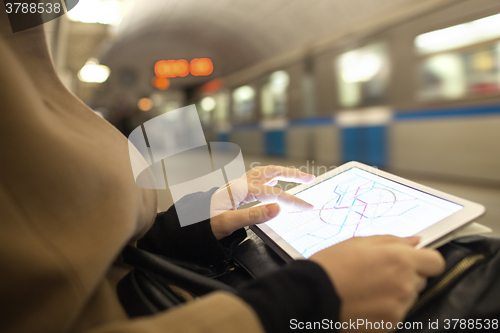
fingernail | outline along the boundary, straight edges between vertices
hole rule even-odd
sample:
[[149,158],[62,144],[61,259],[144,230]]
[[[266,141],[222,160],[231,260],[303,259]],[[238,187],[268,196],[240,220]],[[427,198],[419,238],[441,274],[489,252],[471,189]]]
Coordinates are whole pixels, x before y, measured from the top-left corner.
[[278,215],[280,211],[280,206],[276,203],[272,203],[274,204],[270,204],[266,205],[267,214],[265,214],[269,217],[274,217]]

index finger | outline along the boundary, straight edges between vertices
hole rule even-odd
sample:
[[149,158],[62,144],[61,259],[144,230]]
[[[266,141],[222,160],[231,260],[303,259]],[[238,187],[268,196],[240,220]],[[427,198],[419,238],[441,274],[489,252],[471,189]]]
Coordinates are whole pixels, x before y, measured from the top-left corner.
[[249,187],[249,193],[254,196],[255,199],[265,203],[276,202],[282,204],[284,204],[289,207],[293,207],[299,210],[310,210],[314,208],[314,206],[301,199],[290,194],[277,188],[258,184]]

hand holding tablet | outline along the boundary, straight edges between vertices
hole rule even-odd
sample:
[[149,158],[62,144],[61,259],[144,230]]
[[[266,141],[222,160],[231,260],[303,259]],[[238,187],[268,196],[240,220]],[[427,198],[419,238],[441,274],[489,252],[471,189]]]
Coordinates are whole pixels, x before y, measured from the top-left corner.
[[395,327],[396,323],[402,320],[427,284],[427,278],[441,273],[445,265],[444,260],[438,251],[424,248],[449,233],[467,224],[484,212],[484,207],[480,205],[415,183],[357,162],[350,162],[320,176],[312,183],[300,185],[288,191],[288,194],[314,205],[313,209],[301,210],[294,205],[282,208],[280,214],[267,222],[249,227],[282,257],[288,261],[307,258],[321,266],[330,279],[342,302],[340,317],[342,323],[363,319],[370,322],[385,322]]
[[[386,235],[384,236],[362,237],[353,238],[312,255],[310,259],[320,265],[328,275],[342,301],[340,320],[344,323],[361,319],[371,322],[386,322],[385,327],[396,327],[397,322],[401,321],[417,299],[419,294],[426,286],[427,278],[441,273],[445,265],[443,259],[437,250],[423,249],[416,250],[415,245],[419,242],[419,237],[400,238]],[[390,331],[383,329],[376,331]]]

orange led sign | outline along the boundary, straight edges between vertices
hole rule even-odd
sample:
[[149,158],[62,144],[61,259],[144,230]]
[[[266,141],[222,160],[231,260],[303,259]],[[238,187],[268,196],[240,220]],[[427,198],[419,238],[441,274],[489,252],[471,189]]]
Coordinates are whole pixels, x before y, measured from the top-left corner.
[[156,76],[160,78],[164,78],[183,77],[187,76],[189,73],[189,65],[187,61],[183,59],[179,60],[165,60],[159,61],[155,64],[155,68],[154,68]]
[[213,71],[213,64],[211,60],[207,58],[196,58],[192,60],[191,60],[190,64],[191,70],[191,74],[195,76],[205,76],[210,75]]
[[213,71],[213,64],[211,60],[207,58],[194,58],[189,64],[187,60],[182,59],[178,60],[163,60],[159,61],[155,64],[154,69],[155,73],[158,78],[164,78],[185,77],[190,73],[195,76],[205,76],[210,75]]
[[189,63],[186,60],[182,59],[181,60],[177,60],[173,66],[175,76],[184,77],[188,75],[190,71],[189,67]]

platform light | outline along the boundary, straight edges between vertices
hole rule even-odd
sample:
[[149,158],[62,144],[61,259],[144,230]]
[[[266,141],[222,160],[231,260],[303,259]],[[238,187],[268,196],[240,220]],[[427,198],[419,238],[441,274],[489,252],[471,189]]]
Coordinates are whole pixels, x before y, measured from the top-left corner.
[[158,106],[163,104],[164,98],[162,94],[158,93],[152,93],[149,98],[152,100],[153,104]]
[[242,102],[252,100],[255,96],[255,90],[250,86],[246,85],[238,88],[233,91],[233,98],[238,102]]
[[144,97],[139,100],[137,106],[138,104],[138,108],[142,111],[147,111],[151,110],[153,106],[153,102],[150,98]]
[[108,78],[110,73],[110,69],[106,66],[99,64],[97,60],[92,58],[93,59],[89,59],[83,68],[79,71],[78,76],[81,81],[85,82],[100,83],[105,82]]
[[208,58],[196,58],[191,60],[190,65],[190,70],[192,75],[197,76],[205,76],[210,75],[213,71],[213,65],[212,61]]
[[419,53],[426,54],[448,50],[466,46],[494,39],[500,37],[500,13],[492,16],[487,17],[466,23],[453,26],[443,29],[433,31],[419,35],[415,39],[415,45]]
[[204,98],[201,101],[201,107],[203,110],[208,112],[213,111],[216,105],[215,99],[209,96]]
[[157,77],[156,76],[152,78],[152,85],[156,88],[163,91],[164,90],[168,89],[170,85],[170,80],[166,78],[163,78]]
[[79,1],[77,5],[71,10],[68,13],[70,20],[86,23],[115,24],[119,23],[121,20],[123,15],[122,8],[120,1],[114,0],[87,0],[83,1]]

